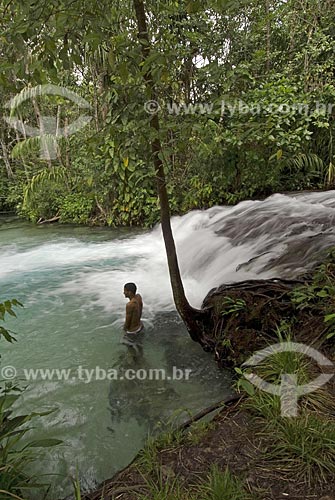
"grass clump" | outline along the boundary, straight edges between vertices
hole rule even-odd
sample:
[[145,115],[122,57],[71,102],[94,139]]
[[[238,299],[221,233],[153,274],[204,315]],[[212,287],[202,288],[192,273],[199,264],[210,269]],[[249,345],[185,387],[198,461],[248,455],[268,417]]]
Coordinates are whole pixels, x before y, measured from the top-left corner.
[[335,424],[334,420],[321,418],[308,412],[304,412],[300,417],[289,419],[283,419],[275,421],[270,421],[268,426],[269,434],[272,438],[269,446],[265,453],[265,458],[282,471],[296,474],[302,479],[310,484],[312,480],[322,483],[335,476]]
[[[297,386],[304,386],[310,383],[317,376],[316,372],[315,361],[309,355],[308,346],[298,345],[303,351],[297,352],[297,345],[292,341],[291,327],[289,323],[284,321],[276,328],[276,333],[278,340],[279,351],[273,352],[255,366],[248,367],[248,362],[245,363],[246,368],[243,372],[239,367],[234,370],[241,376],[236,385],[238,390],[242,388],[246,390],[250,396],[245,406],[250,409],[255,413],[267,419],[272,420],[281,416],[280,396],[274,398],[267,392],[257,389],[247,380],[243,377],[246,376],[247,379],[250,372],[254,373],[264,381],[278,387],[279,388],[282,382],[283,375],[289,374],[294,376]],[[333,398],[329,398],[329,393],[325,387],[321,387],[316,390],[302,395],[298,395],[299,408],[308,410],[318,413],[322,415],[326,414],[331,415],[334,411],[335,406]]]
[[263,447],[262,456],[265,468],[298,477],[304,482],[311,484],[311,482],[326,483],[330,478],[335,476],[335,420],[329,415],[323,415],[310,410],[306,407],[300,408],[298,417],[281,417],[280,399],[276,396],[256,391],[254,395],[249,397],[243,406],[251,411],[257,418],[260,425],[256,426],[262,430],[257,433],[262,436]]
[[188,444],[195,445],[199,444],[209,431],[214,428],[214,424],[211,422],[203,422],[199,422],[193,423],[185,434],[185,440]]
[[150,474],[156,471],[158,460],[158,446],[157,442],[154,438],[150,437],[147,440],[145,445],[141,451],[137,460],[137,466],[140,472],[142,473]]
[[206,479],[191,488],[183,486],[180,480],[177,476],[171,477],[167,477],[161,470],[157,469],[157,475],[155,479],[145,479],[147,493],[138,495],[136,500],[257,500],[260,498],[254,494],[249,492],[242,481],[234,476],[227,467],[224,471],[220,470],[217,465],[213,465]]
[[[283,416],[280,397],[254,388],[244,404],[244,408],[250,411],[260,422],[262,429],[260,433],[264,438],[263,440],[265,448],[263,452],[264,466],[272,470],[276,469],[278,472],[298,475],[299,479],[309,484],[313,481],[324,483],[331,477],[335,475],[335,420],[333,415],[330,395],[324,387],[299,398],[298,416]],[[275,353],[264,360],[256,367],[252,368],[253,372],[266,381],[279,386],[283,374],[294,374],[299,385],[305,385],[314,378],[312,364],[304,354],[290,351]],[[290,337],[279,336],[280,343],[291,342]]]
[[197,493],[196,500],[256,500],[257,497],[253,494],[246,490],[243,482],[237,478],[229,471],[228,467],[223,471],[220,470],[216,464],[211,469],[208,478],[208,484],[202,484],[199,489],[200,497]]
[[178,425],[178,419],[186,410],[182,409],[176,411],[169,419],[167,422],[158,422],[157,426],[152,435],[148,437],[144,448],[141,450],[138,461],[138,465],[141,471],[149,473],[155,470],[158,459],[158,454],[160,449],[176,449],[185,439],[185,433]]
[[187,500],[185,499],[193,500],[193,497],[186,496],[186,492],[183,489],[178,478],[179,477],[166,477],[161,470],[157,466],[155,477],[153,478],[146,478],[143,476],[147,493],[137,495],[137,500]]

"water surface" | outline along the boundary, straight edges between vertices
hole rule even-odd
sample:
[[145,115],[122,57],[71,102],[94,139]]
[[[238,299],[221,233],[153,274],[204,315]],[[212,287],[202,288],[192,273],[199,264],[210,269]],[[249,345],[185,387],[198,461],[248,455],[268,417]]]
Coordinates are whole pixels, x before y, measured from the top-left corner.
[[[206,406],[225,397],[229,392],[229,376],[218,370],[210,354],[203,353],[199,345],[192,342],[173,309],[170,297],[165,295],[167,288],[158,264],[165,261],[158,241],[150,245],[151,234],[143,231],[122,231],[64,226],[37,226],[15,219],[10,221],[2,219],[0,223],[0,254],[1,300],[14,297],[24,303],[24,309],[18,311],[18,319],[7,321],[7,326],[17,332],[18,343],[10,345],[1,340],[2,366],[14,366],[25,386],[23,369],[72,369],[69,380],[60,379],[30,381],[19,406],[20,412],[45,410],[55,408],[55,412],[35,422],[36,428],[29,434],[31,439],[50,437],[62,439],[65,444],[48,450],[34,467],[33,472],[57,475],[45,477],[54,484],[50,498],[61,497],[71,492],[69,475],[75,476],[77,470],[83,488],[92,488],[127,464],[142,446],[148,434],[156,428],[160,420],[172,420],[185,408],[184,418]],[[137,281],[144,299],[144,322],[146,326],[143,358],[136,360],[120,342],[126,300],[122,293],[124,282]],[[189,380],[96,380],[104,370],[115,370],[164,368],[167,377],[172,377],[174,367],[191,370]],[[95,370],[91,381],[78,379],[78,368]]]

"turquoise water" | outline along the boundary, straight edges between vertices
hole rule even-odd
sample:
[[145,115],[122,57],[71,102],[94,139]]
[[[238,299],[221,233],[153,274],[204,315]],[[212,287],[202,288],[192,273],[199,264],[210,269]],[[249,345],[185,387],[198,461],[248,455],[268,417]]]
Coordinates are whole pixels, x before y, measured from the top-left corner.
[[[0,219],[0,274],[1,282],[0,299],[16,298],[24,304],[16,320],[7,320],[7,326],[16,332],[17,342],[11,346],[1,339],[1,367],[13,366],[26,389],[17,410],[21,412],[55,409],[53,413],[36,421],[29,438],[52,437],[62,439],[64,444],[46,451],[34,468],[35,473],[56,474],[45,478],[53,484],[51,499],[63,496],[71,492],[69,476],[75,476],[77,470],[83,488],[92,488],[127,464],[142,446],[149,432],[156,428],[160,420],[172,419],[179,410],[184,409],[193,413],[223,398],[230,393],[229,375],[218,371],[211,354],[204,353],[198,345],[191,341],[184,327],[174,312],[167,274],[164,249],[157,230],[152,232],[59,226],[37,226],[15,219]],[[135,280],[144,299],[144,322],[146,329],[143,358],[135,359],[120,341],[126,301],[122,293],[123,283]],[[97,380],[96,376],[108,370],[120,373],[127,369],[165,368],[167,377],[172,377],[173,367],[191,370],[189,380]],[[43,380],[27,381],[24,369],[69,369],[71,375],[68,380]],[[79,368],[95,371],[91,381],[77,377]]]

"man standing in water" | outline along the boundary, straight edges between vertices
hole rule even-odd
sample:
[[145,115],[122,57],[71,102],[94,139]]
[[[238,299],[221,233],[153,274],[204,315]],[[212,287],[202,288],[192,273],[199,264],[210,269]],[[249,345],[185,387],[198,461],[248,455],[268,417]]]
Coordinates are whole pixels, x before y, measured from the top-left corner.
[[140,333],[143,329],[143,323],[141,322],[141,318],[143,306],[142,298],[140,294],[136,294],[137,288],[134,283],[128,283],[124,285],[124,296],[130,300],[126,306],[126,315],[125,322],[123,327],[125,334],[121,342],[135,349],[136,353],[141,352],[142,354],[142,347],[136,343],[142,339]]
[[129,298],[129,302],[126,306],[126,317],[124,325],[124,329],[127,334],[137,334],[143,329],[143,325],[141,321],[141,317],[142,313],[143,305],[142,299],[140,294],[136,294],[137,288],[134,283],[128,283],[124,285],[124,294],[126,298]]

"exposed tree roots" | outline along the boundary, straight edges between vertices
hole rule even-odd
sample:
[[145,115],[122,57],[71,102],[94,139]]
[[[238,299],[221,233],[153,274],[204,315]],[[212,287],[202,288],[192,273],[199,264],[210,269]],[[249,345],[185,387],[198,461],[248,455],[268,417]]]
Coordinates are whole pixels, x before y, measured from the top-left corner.
[[312,278],[310,274],[300,279],[294,280],[275,279],[263,280],[252,280],[221,286],[210,291],[202,306],[211,310],[210,330],[212,339],[214,343],[215,358],[221,367],[231,367],[244,361],[250,355],[270,342],[278,341],[278,329],[285,329],[285,324],[291,331],[292,335],[296,340],[315,345],[327,328],[324,323],[324,313],[321,309],[312,311],[308,308],[299,311],[292,301],[292,291],[295,287],[309,284]]

